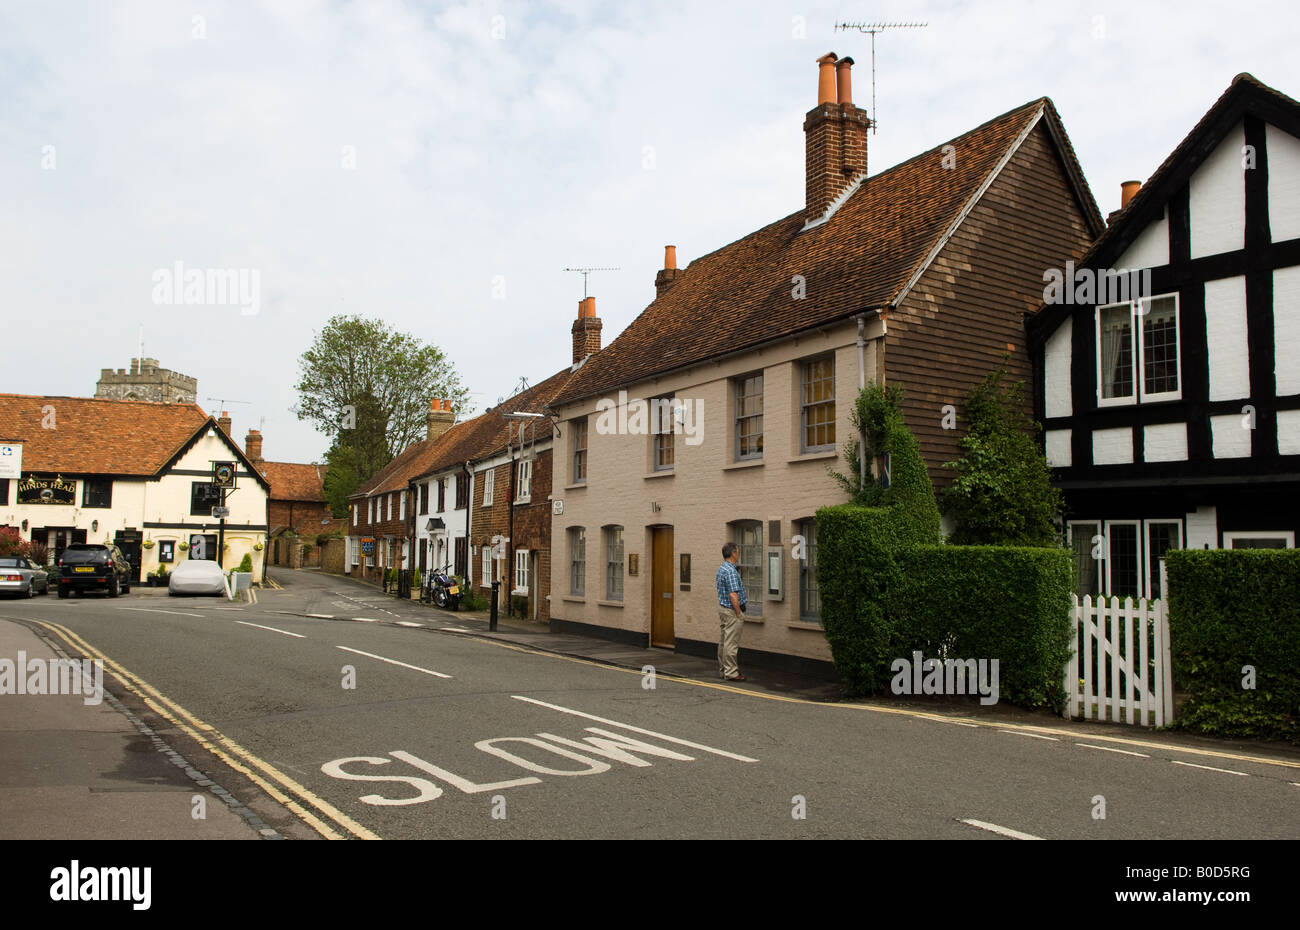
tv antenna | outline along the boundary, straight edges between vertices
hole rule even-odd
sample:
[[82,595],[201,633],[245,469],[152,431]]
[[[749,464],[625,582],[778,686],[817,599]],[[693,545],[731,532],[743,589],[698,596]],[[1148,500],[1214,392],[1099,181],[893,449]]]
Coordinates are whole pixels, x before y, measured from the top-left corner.
[[588,296],[587,287],[588,275],[593,272],[617,271],[622,269],[618,267],[567,267],[562,270],[568,272],[575,272],[583,274],[584,299]]
[[224,411],[227,404],[248,404],[252,403],[239,400],[220,398],[216,398],[208,397],[207,400],[212,401],[216,400],[219,404],[219,409]]
[[872,88],[872,103],[870,115],[873,135],[877,131],[876,104],[876,86],[874,52],[874,41],[876,34],[889,29],[926,28],[929,23],[837,23],[834,28],[838,30],[856,29],[860,32],[870,34],[871,38]]

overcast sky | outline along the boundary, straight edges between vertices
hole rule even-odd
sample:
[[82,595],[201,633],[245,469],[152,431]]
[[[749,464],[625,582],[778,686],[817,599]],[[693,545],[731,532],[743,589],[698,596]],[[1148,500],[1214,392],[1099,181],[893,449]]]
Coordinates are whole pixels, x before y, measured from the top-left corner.
[[[1147,178],[1240,71],[1300,97],[1295,3],[804,2],[800,0],[468,3],[3,0],[0,9],[0,282],[5,307],[0,392],[91,396],[101,368],[126,368],[144,326],[144,354],[199,380],[198,402],[211,412],[227,397],[237,439],[264,419],[265,457],[281,461],[316,461],[329,442],[292,413],[298,356],[332,314],[366,313],[444,349],[482,410],[510,392],[521,376],[535,384],[571,362],[570,330],[584,282],[565,266],[619,266],[590,277],[607,344],[650,302],[665,243],[676,245],[681,266],[804,205],[804,114],[816,103],[816,58],[828,51],[855,57],[854,102],[870,107],[870,37],[832,29],[841,20],[928,22],[928,28],[884,32],[876,38],[878,132],[868,139],[873,174],[1042,95],[1055,101],[1103,215],[1118,207],[1120,181]],[[154,274],[180,261],[185,269],[233,268],[259,272],[260,307],[158,305]]]

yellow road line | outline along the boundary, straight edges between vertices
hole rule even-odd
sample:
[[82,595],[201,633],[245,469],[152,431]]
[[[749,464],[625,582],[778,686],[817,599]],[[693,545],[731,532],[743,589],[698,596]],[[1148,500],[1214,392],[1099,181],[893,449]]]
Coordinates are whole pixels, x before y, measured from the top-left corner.
[[[32,620],[63,639],[73,648],[90,657],[99,659],[130,690],[137,694],[152,710],[197,741],[201,746],[247,777],[327,839],[344,839],[333,828],[299,803],[299,799],[317,810],[353,836],[364,839],[377,839],[381,838],[301,785],[163,695],[159,691],[106,656],[73,632],[55,623]],[[272,781],[277,782],[285,791],[280,790]]]
[[[1252,763],[1300,769],[1300,762],[1174,745],[1150,740],[1084,733],[1075,730],[992,721],[986,722],[929,712],[857,703],[830,703],[753,691],[732,686],[663,674],[656,671],[656,678],[708,689],[731,692],[770,701],[802,704],[819,707],[847,709],[933,720],[948,723],[962,723],[977,727],[1020,731],[1027,735],[1044,734],[1093,740]],[[639,676],[643,674],[640,670],[621,667],[504,642],[471,633],[476,640],[516,651],[565,660]]]

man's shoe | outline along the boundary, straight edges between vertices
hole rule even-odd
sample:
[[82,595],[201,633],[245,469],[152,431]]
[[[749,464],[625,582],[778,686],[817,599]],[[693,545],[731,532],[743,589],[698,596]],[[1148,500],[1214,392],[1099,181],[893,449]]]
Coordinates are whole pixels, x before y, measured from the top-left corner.
[[746,681],[747,679],[742,675],[738,675],[730,678],[725,678],[725,680],[730,681]]

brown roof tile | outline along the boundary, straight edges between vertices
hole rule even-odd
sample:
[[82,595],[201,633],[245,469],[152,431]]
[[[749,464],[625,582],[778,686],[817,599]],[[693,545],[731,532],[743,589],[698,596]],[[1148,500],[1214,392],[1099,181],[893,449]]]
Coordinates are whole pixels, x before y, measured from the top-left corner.
[[64,474],[154,476],[210,421],[208,415],[195,404],[167,404],[94,398],[0,394],[0,439],[23,442],[23,471],[28,472],[55,472]]
[[[1041,111],[1059,124],[1050,100],[1040,97],[944,144],[867,179],[827,222],[804,231],[803,209],[691,263],[670,290],[650,304],[614,341],[580,368],[557,395],[557,404],[575,400],[734,351],[741,350],[891,304],[996,167]],[[806,299],[792,299],[793,277],[800,274],[806,282]],[[944,149],[951,144],[955,165],[944,168]],[[1081,196],[1096,214],[1090,192]],[[1065,151],[1066,164],[1073,162],[1073,151]]]
[[322,465],[274,462],[262,462],[262,471],[271,485],[270,498],[274,500],[313,501],[320,501],[324,499],[323,482],[326,466]]

